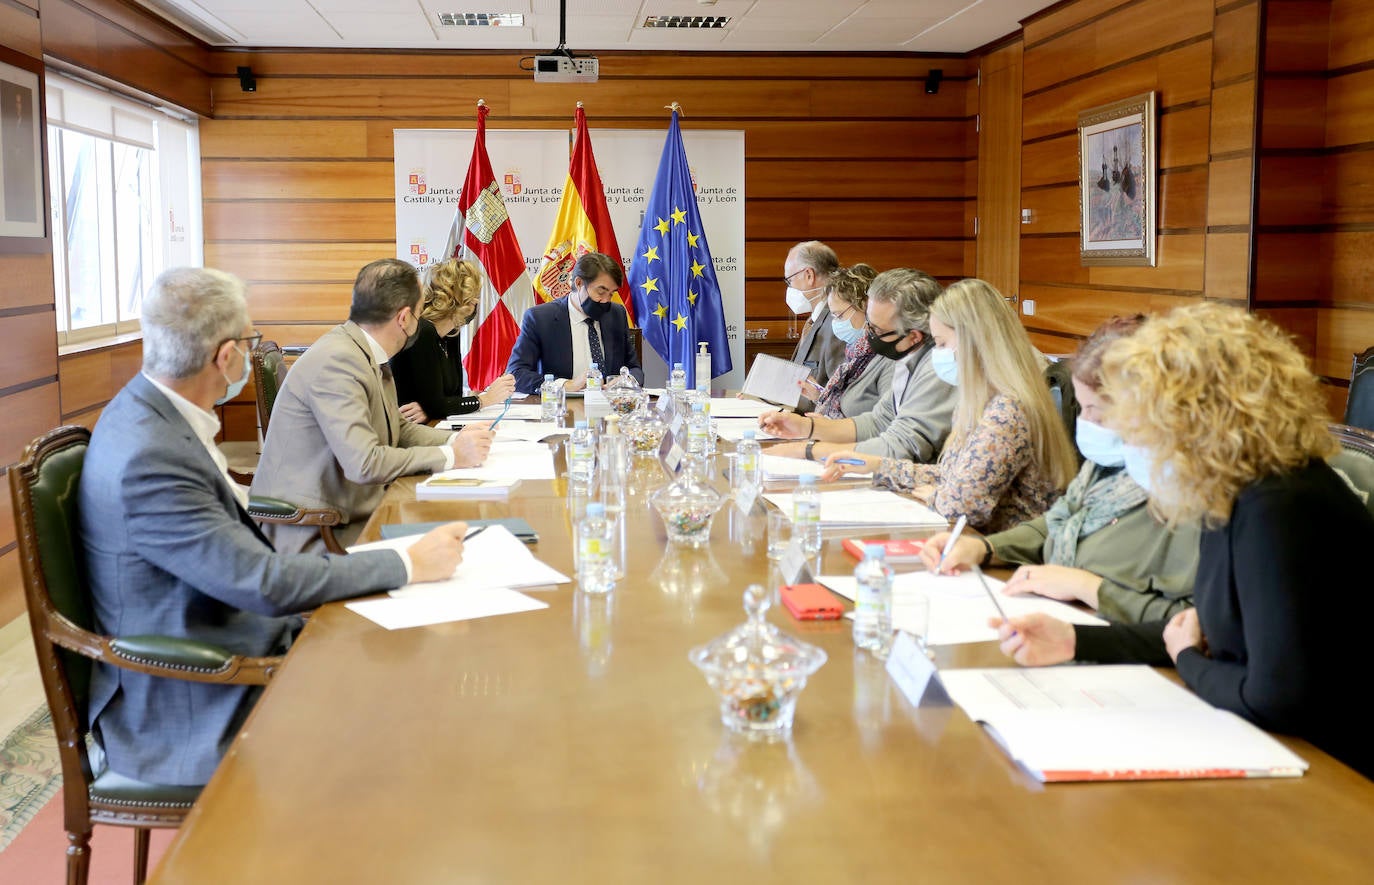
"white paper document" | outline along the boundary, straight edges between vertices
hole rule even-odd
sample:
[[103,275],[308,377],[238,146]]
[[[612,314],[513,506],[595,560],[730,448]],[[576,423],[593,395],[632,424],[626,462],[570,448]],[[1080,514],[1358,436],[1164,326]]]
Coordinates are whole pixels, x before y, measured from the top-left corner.
[[712,420],[720,418],[754,418],[757,427],[757,418],[762,414],[773,411],[777,411],[777,407],[769,404],[755,400],[726,397],[722,398],[714,397],[710,399]]
[[448,416],[447,422],[460,425],[485,421],[489,422],[501,417],[503,422],[508,420],[517,421],[525,420],[536,421],[541,419],[541,403],[521,403],[513,402],[507,411],[504,402],[500,402],[471,413]]
[[[861,488],[820,492],[821,509],[820,518],[823,527],[856,527],[880,525],[909,527],[913,526],[948,527],[948,521],[919,501],[884,490]],[[763,497],[787,514],[792,514],[792,495],[788,493],[769,493]],[[816,463],[800,461],[801,464]]]
[[494,438],[496,443],[512,441],[538,442],[551,436],[570,433],[569,429],[554,422],[528,421],[503,421],[495,427]]
[[[761,453],[759,462],[765,480],[775,480],[799,477],[803,475],[813,475],[818,476],[826,470],[822,461],[812,461],[801,458],[792,458]],[[847,478],[871,477],[871,473],[852,472],[843,475]],[[941,520],[941,525],[946,521]]]
[[[491,525],[464,542],[463,558],[453,576],[445,581],[411,584],[390,592],[391,596],[401,598],[437,593],[445,594],[460,593],[473,588],[519,588],[544,587],[572,582],[570,578],[535,557],[528,547],[502,525]],[[384,549],[405,549],[420,539],[421,535],[409,535],[350,547],[349,552]]]
[[[895,629],[920,634],[918,598],[926,598],[929,608],[927,644],[932,646],[997,641],[997,632],[987,624],[989,618],[997,617],[997,611],[973,573],[966,572],[955,575],[939,575],[925,570],[895,575],[893,585],[893,620]],[[987,581],[1008,616],[1013,618],[1033,612],[1041,612],[1074,624],[1103,625],[1107,622],[1084,610],[1039,596],[1009,596],[1004,593],[1005,582],[989,577]],[[851,576],[820,576],[818,581],[846,599],[853,600],[856,590],[855,579]]]
[[795,408],[801,400],[801,390],[800,383],[809,377],[810,369],[806,366],[766,354],[761,353],[755,356],[741,391],[746,395],[790,408]]
[[761,441],[779,438],[760,428],[757,419],[753,417],[717,417],[714,413],[711,418],[713,429],[720,438],[734,442],[741,441],[745,430],[754,430],[755,439]]
[[487,588],[452,594],[433,594],[412,598],[387,597],[346,603],[347,608],[388,630],[392,630],[474,619],[547,608],[548,604],[508,588]]
[[944,670],[940,675],[946,691],[971,719],[982,723],[1008,754],[1041,781],[1126,780],[1300,776],[1308,764],[1258,728],[1231,713],[1218,710],[1146,666],[1081,666],[1031,669]]
[[552,450],[543,443],[518,440],[498,441],[493,445],[484,463],[480,467],[458,468],[433,475],[440,477],[454,478],[497,479],[519,479],[540,480],[557,478]]

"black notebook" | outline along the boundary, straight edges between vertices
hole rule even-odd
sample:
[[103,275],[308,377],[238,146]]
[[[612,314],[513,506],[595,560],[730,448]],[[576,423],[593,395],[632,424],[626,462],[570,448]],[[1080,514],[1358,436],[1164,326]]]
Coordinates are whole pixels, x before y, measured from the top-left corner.
[[[537,543],[538,536],[534,529],[525,519],[517,517],[491,519],[472,519],[462,520],[472,527],[478,527],[486,525],[499,525],[504,527],[524,543],[529,544]],[[383,540],[417,534],[423,534],[445,523],[439,522],[422,522],[418,523],[385,524],[381,526],[380,533]]]

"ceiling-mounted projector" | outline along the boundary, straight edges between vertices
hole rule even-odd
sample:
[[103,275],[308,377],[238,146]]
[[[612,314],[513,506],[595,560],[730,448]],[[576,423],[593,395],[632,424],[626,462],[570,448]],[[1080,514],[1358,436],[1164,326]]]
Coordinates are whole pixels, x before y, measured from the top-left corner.
[[534,56],[534,80],[538,82],[559,83],[592,83],[598,80],[599,69],[598,60],[595,56],[548,55]]

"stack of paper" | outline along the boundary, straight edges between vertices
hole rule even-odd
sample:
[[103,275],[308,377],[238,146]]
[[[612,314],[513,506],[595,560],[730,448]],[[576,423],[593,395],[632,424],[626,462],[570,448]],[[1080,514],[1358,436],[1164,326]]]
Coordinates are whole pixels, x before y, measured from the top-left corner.
[[[410,585],[391,591],[390,596],[401,598],[436,593],[450,593],[485,588],[519,588],[542,587],[571,582],[570,578],[536,558],[527,546],[503,526],[492,524],[464,542],[463,559],[450,580]],[[349,553],[383,549],[406,549],[419,540],[422,535],[409,535],[349,547]]]
[[737,442],[742,439],[745,430],[753,430],[757,441],[779,439],[758,426],[758,419],[751,417],[718,417],[713,414],[711,419],[714,430],[719,437],[730,441]]
[[434,477],[483,479],[487,480],[552,479],[556,477],[553,453],[548,446],[540,443],[516,440],[496,441],[483,464],[479,467],[457,468],[439,473]]
[[431,595],[420,598],[385,598],[362,600],[346,603],[347,608],[388,630],[393,630],[473,619],[548,608],[548,604],[511,589],[499,588],[470,593],[449,595]]
[[757,354],[746,377],[742,390],[744,394],[794,409],[801,400],[801,383],[809,377],[810,371],[807,366],[766,354]]
[[733,398],[717,398],[713,397],[710,401],[711,405],[711,416],[713,420],[719,418],[757,418],[764,413],[778,410],[776,406],[754,400]]
[[417,500],[500,499],[508,498],[510,493],[520,482],[519,478],[501,479],[490,479],[449,476],[441,473],[430,477],[417,484],[415,491]]
[[[504,401],[481,409],[475,412],[459,415],[448,416],[447,422],[461,425],[471,423],[489,422],[501,417],[503,421],[508,420],[520,420],[539,421],[541,417],[541,406],[538,402],[530,403],[521,403],[513,402],[507,411]],[[515,397],[519,399],[524,397]]]
[[1236,777],[1298,777],[1308,764],[1261,730],[1233,714],[1212,707],[1146,666],[1102,666],[1020,670],[1015,668],[943,671],[939,676],[946,691],[971,719],[983,723],[1006,752],[1040,781],[1131,780]]
[[[955,575],[940,575],[925,570],[895,575],[893,585],[893,614],[894,628],[919,635],[925,631],[927,645],[948,645],[998,640],[996,630],[988,626],[989,619],[999,615],[974,573],[966,572]],[[986,577],[1007,616],[1013,618],[1033,612],[1044,613],[1070,623],[1101,626],[1107,622],[1081,609],[1038,596],[1008,596],[1003,592],[1004,582]],[[853,600],[857,590],[853,575],[817,577],[818,581],[842,597]],[[928,625],[923,623],[923,613],[918,602],[923,599],[928,602]]]
[[[919,501],[884,490],[862,488],[825,491],[820,493],[820,522],[827,527],[894,526],[916,526],[945,527],[949,522]],[[763,495],[765,500],[773,504],[785,513],[792,514],[792,495],[784,493]],[[801,465],[815,462],[796,461]]]
[[530,421],[503,421],[496,426],[494,433],[495,442],[515,441],[538,442],[552,436],[570,433],[569,429],[554,422]]
[[[800,458],[781,457],[762,453],[759,460],[760,466],[765,481],[792,479],[805,475],[819,476],[826,469],[822,461],[810,461]],[[843,475],[849,478],[869,477],[872,473],[862,472],[852,472]]]

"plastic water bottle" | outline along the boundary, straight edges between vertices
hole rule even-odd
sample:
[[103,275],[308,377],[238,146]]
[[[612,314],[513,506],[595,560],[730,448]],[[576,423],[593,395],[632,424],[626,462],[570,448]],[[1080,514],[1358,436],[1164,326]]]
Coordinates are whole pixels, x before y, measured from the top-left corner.
[[603,384],[603,376],[598,363],[592,362],[586,376],[585,390],[590,391],[598,391],[602,390]]
[[627,438],[619,432],[619,416],[612,414],[605,419],[605,430],[600,436],[598,450],[598,466],[600,477],[600,499],[610,517],[617,517],[624,511],[626,488],[629,470],[629,451]]
[[803,474],[799,479],[799,484],[793,495],[793,512],[792,517],[794,537],[799,540],[803,554],[808,561],[813,563],[818,559],[822,546],[822,538],[820,516],[820,493],[816,486],[816,477],[812,474]]
[[546,374],[540,389],[541,421],[546,422],[554,422],[558,416],[558,409],[559,391],[554,374]]
[[853,637],[855,646],[869,650],[881,658],[886,658],[891,650],[893,639],[892,616],[892,598],[893,570],[887,565],[883,545],[866,545],[864,558],[855,569],[856,589],[853,623]]
[[687,443],[686,450],[689,455],[700,456],[704,457],[707,453],[707,441],[710,435],[709,419],[706,414],[704,404],[699,401],[693,402],[691,417],[688,423]]
[[585,517],[578,523],[576,533],[576,569],[580,587],[586,593],[604,594],[613,589],[615,580],[611,557],[613,521],[607,519],[604,506],[599,502],[587,503]]
[[742,438],[736,445],[736,452],[737,456],[735,465],[737,486],[749,485],[758,488],[761,483],[761,470],[760,461],[761,447],[755,436],[755,430],[747,429],[743,431]]
[[675,398],[680,397],[686,390],[686,373],[682,362],[676,362],[673,366],[668,383],[668,393]]
[[590,429],[585,419],[578,419],[571,433],[568,445],[568,473],[570,482],[581,487],[590,487],[595,479],[595,466],[596,444],[595,434]]
[[711,455],[716,454],[716,443],[711,416],[711,400],[708,380],[702,380],[699,375],[696,385],[696,398],[694,402],[701,403],[706,417],[706,439],[704,454]]

